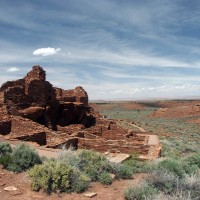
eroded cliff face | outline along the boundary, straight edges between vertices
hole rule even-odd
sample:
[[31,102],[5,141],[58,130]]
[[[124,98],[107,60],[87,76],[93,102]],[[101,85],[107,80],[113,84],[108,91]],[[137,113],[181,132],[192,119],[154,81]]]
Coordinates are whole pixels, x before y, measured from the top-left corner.
[[79,86],[74,89],[70,90],[64,90],[60,88],[56,88],[51,85],[46,79],[46,74],[42,67],[38,66],[33,66],[32,70],[22,79],[14,81],[10,81],[5,83],[1,86],[0,90],[3,100],[3,105],[5,105],[8,114],[11,115],[23,116],[54,130],[57,130],[57,125],[61,126],[65,126],[71,124],[82,124],[88,127],[95,124],[94,117],[90,113],[90,109],[88,106],[88,97],[87,93],[83,88]]

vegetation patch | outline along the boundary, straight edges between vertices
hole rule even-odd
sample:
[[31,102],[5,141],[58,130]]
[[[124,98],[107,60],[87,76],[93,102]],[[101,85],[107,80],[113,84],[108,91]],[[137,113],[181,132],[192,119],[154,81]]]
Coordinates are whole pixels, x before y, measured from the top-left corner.
[[102,172],[104,173],[100,174],[99,179],[100,183],[105,184],[103,185],[108,185],[112,184],[113,179],[112,178],[110,174],[111,173],[106,172]]
[[131,188],[127,189],[125,192],[125,199],[128,200],[144,200],[148,199],[149,200],[153,200],[155,196],[158,192],[157,189],[152,186],[151,186],[146,183],[141,184],[139,187]]
[[[198,199],[200,195],[200,180],[199,165],[198,167],[199,161],[199,154],[196,154],[183,159],[167,159],[159,161],[157,164],[154,163],[149,171],[149,175],[146,179],[146,183],[141,185],[135,189],[135,187],[127,189],[125,192],[125,198],[129,200],[130,199],[138,200],[143,199],[151,199],[156,200],[160,199],[173,200],[175,199],[180,200],[187,200]],[[154,193],[148,192],[149,191],[155,191]]]
[[35,164],[39,164],[42,162],[40,157],[36,151],[34,149],[27,145],[23,143],[19,145],[15,148],[12,150],[11,146],[9,144],[5,143],[0,143],[1,151],[0,162],[4,167],[5,168],[11,171],[18,172],[22,172],[27,170],[34,166]]
[[0,142],[0,157],[7,155],[5,154],[10,154],[12,151],[11,145],[9,143],[5,142]]
[[82,173],[77,169],[67,164],[62,161],[56,160],[48,160],[43,163],[43,164],[39,165],[35,165],[32,169],[30,169],[28,173],[31,179],[31,186],[34,191],[38,191],[41,189],[48,193],[53,192],[81,192],[85,190],[88,186],[90,180],[87,176]]
[[37,191],[41,189],[48,193],[55,192],[81,192],[85,190],[88,186],[91,181],[98,181],[105,185],[110,185],[113,180],[110,173],[115,174],[116,178],[132,178],[133,174],[132,170],[127,166],[122,164],[118,164],[109,162],[105,156],[99,153],[89,150],[82,150],[74,151],[69,149],[62,152],[58,159],[44,160],[43,164],[37,165],[30,169],[28,173],[31,179],[31,186],[33,190]]

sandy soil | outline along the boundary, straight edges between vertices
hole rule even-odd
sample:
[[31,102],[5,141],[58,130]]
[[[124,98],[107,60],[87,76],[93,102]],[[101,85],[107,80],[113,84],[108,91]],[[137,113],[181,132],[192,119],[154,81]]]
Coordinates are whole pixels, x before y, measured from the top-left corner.
[[178,118],[200,116],[200,101],[187,101],[179,102],[175,101],[173,101],[163,103],[159,106],[161,106],[163,107],[159,109],[153,113],[151,117],[159,117],[174,118]]

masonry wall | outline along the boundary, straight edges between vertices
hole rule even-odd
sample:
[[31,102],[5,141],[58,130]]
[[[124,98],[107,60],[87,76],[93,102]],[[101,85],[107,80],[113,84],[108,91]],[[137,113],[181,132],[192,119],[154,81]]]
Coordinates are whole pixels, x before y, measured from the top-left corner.
[[3,135],[9,134],[11,131],[11,120],[7,119],[9,120],[6,120],[0,121],[0,134]]
[[3,84],[2,85],[0,89],[0,91],[4,91],[9,88],[12,87],[16,87],[17,86],[21,87],[25,87],[25,80],[24,79],[20,79],[15,81],[10,81],[6,82]]

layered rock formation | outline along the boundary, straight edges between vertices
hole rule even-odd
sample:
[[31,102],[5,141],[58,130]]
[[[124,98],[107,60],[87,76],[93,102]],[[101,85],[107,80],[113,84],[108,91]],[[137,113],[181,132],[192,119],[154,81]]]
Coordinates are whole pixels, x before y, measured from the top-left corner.
[[[60,88],[53,87],[46,79],[45,71],[39,66],[33,66],[32,70],[22,79],[14,81],[9,81],[3,84],[0,89],[0,135],[4,135],[5,139],[15,139],[36,142],[40,145],[45,145],[50,148],[59,148],[63,146],[68,147],[92,149],[102,152],[109,152],[128,153],[137,152],[143,155],[147,155],[150,147],[148,144],[148,135],[132,134],[127,130],[118,126],[116,121],[106,119],[93,110],[88,104],[88,96],[86,91],[80,86],[72,90],[64,90]],[[128,133],[131,137],[126,137]]]

